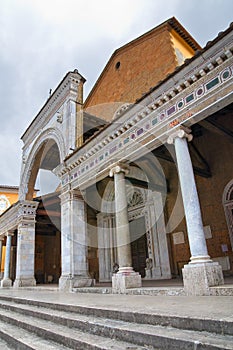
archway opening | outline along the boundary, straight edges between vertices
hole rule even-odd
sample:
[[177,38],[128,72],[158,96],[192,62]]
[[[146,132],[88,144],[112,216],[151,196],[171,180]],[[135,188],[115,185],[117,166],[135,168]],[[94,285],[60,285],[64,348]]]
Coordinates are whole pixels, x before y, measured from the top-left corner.
[[49,139],[44,142],[36,154],[31,170],[31,174],[29,179],[27,199],[31,199],[31,198],[35,188],[37,194],[34,200],[39,202],[36,215],[35,238],[35,277],[37,284],[58,283],[61,272],[61,222],[61,217],[59,191],[59,180],[53,172],[53,169],[57,167],[60,163],[60,158],[59,147],[53,139]]

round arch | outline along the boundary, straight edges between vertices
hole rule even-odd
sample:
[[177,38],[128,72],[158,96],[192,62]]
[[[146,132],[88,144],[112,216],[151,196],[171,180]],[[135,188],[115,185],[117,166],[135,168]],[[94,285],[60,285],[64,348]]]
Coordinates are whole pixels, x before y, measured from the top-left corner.
[[223,203],[224,204],[230,202],[228,201],[233,201],[233,179],[225,186],[222,199]]
[[226,221],[228,228],[229,235],[231,243],[232,249],[233,251],[233,178],[232,180],[228,182],[228,183],[225,187],[223,194],[222,200],[226,218]]
[[58,129],[53,128],[49,128],[38,136],[38,137],[34,142],[31,150],[27,158],[28,159],[23,158],[23,163],[22,168],[23,170],[21,176],[19,194],[19,199],[24,200],[26,199],[31,200],[33,196],[35,183],[38,172],[40,167],[40,163],[43,155],[53,146],[57,148],[59,156],[59,162],[60,164],[65,157],[65,145],[63,137],[61,133]]

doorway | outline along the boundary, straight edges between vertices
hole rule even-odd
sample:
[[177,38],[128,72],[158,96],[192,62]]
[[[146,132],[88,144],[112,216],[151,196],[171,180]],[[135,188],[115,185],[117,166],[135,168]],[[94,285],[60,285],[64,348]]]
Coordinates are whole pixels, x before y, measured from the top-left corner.
[[132,265],[134,269],[135,272],[139,272],[143,279],[145,276],[146,259],[148,258],[147,240],[146,235],[145,219],[144,216],[135,219],[129,222],[130,229],[131,245]]

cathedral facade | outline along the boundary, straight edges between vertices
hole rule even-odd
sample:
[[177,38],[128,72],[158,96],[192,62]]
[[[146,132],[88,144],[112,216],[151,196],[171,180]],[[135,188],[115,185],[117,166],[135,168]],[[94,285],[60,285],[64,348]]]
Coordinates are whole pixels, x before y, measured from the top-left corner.
[[[182,276],[185,292],[189,295],[209,295],[209,287],[224,284],[224,276],[233,274],[233,167],[232,163],[233,145],[233,39],[232,25],[202,49],[192,37],[174,17],[115,51],[112,55],[87,98],[83,102],[83,88],[86,80],[78,71],[68,72],[22,136],[23,144],[22,165],[19,192],[19,201],[1,215],[0,234],[5,240],[6,249],[4,276],[1,282],[2,287],[34,286],[38,283],[58,283],[61,290],[95,285],[95,282],[111,282],[113,293],[124,293],[127,288],[141,287],[143,279],[150,281]],[[34,198],[34,189],[40,168],[53,173],[60,183],[51,192]],[[12,243],[15,247],[15,259],[11,257]]]

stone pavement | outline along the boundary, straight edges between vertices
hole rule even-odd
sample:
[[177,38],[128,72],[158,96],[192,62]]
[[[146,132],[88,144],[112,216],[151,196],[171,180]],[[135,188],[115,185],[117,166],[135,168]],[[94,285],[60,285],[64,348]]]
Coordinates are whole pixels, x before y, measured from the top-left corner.
[[14,297],[58,304],[93,307],[97,308],[124,311],[138,312],[154,314],[200,318],[233,321],[233,296],[207,296],[201,297],[179,296],[169,296],[135,295],[102,294],[86,293],[61,292],[56,288],[43,286],[45,287],[36,287],[29,289],[23,288],[17,289],[13,288],[7,289],[0,289],[0,297],[3,296]]

